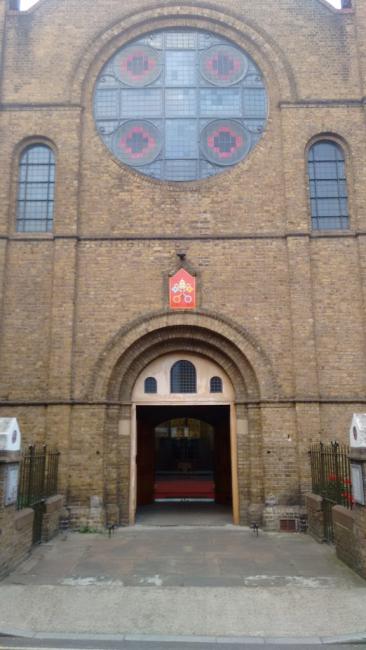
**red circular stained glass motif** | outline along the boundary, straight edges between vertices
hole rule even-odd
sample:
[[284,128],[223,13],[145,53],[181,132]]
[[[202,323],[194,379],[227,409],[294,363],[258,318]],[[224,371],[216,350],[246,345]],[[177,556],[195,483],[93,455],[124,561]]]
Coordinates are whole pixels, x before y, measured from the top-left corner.
[[239,124],[232,121],[215,121],[206,126],[201,135],[201,146],[204,153],[211,162],[221,165],[231,165],[240,161],[246,154],[250,147],[250,137]]
[[124,49],[116,59],[114,65],[116,74],[120,81],[131,86],[140,87],[150,84],[158,78],[161,72],[161,64],[159,52],[145,45],[136,45]]
[[113,143],[113,149],[115,154],[121,161],[133,166],[145,165],[153,162],[161,150],[161,138],[159,130],[151,123],[144,121],[129,121],[120,127],[114,136]]
[[243,78],[247,71],[247,64],[246,60],[239,50],[230,46],[222,45],[210,48],[201,54],[200,61],[200,68],[202,76],[211,83],[221,86],[229,86],[238,82]]

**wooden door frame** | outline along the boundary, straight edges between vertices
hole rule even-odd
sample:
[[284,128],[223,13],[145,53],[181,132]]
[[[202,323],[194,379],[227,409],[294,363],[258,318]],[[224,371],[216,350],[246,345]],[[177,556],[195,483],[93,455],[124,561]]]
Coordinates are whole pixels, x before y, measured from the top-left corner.
[[[224,404],[221,402],[215,404],[211,403],[195,402],[194,405],[207,407],[212,406],[229,406],[230,444],[231,468],[232,496],[232,517],[234,525],[239,525],[240,521],[239,504],[239,488],[238,465],[238,449],[236,408],[233,402]],[[162,407],[167,406],[184,406],[183,402],[175,403],[158,402],[153,405],[150,401],[148,404],[139,402],[131,404],[131,425],[130,462],[130,478],[129,501],[129,526],[135,525],[136,518],[137,498],[137,406],[158,406]]]

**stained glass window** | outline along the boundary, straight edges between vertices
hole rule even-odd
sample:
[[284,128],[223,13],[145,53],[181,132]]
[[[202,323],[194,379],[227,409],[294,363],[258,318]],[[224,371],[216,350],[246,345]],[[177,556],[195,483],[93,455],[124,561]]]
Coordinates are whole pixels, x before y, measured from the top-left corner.
[[334,141],[323,140],[315,143],[311,148],[309,154],[308,166],[310,189],[310,195],[312,219],[312,226],[314,230],[333,229],[347,229],[349,225],[347,184],[346,179],[344,154],[342,148]]
[[267,120],[268,105],[266,89],[260,70],[248,54],[226,39],[211,33],[188,29],[162,31],[148,34],[120,49],[104,67],[97,80],[94,99],[94,114],[98,131],[105,144],[118,160],[153,178],[170,181],[188,181],[212,176],[238,163],[248,155],[262,136]]
[[171,393],[196,393],[197,389],[196,372],[195,366],[190,362],[182,359],[174,364],[171,369]]
[[53,151],[47,146],[39,143],[26,148],[21,155],[20,161],[17,206],[17,232],[47,232],[52,231],[53,221],[55,170],[55,160]]

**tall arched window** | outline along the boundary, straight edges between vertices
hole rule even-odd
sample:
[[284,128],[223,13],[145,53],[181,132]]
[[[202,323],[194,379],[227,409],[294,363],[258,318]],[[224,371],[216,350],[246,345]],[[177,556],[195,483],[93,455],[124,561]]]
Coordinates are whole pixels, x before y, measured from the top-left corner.
[[48,232],[52,230],[53,220],[55,173],[55,157],[51,148],[43,144],[35,144],[27,147],[21,154],[19,170],[19,179],[17,205],[17,232]]
[[196,393],[197,389],[196,372],[195,366],[189,361],[181,360],[174,364],[171,369],[171,393]]
[[336,143],[330,140],[323,140],[315,143],[311,148],[309,152],[308,167],[309,175],[312,221],[312,226],[314,230],[335,229],[348,229],[349,223],[347,185],[346,179],[344,154],[342,148]]

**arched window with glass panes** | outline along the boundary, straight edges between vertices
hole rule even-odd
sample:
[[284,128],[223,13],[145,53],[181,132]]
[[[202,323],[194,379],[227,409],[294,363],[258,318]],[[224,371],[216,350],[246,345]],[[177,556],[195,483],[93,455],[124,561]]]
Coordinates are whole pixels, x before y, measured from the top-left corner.
[[190,361],[184,360],[180,360],[173,365],[171,369],[171,393],[197,393],[197,385],[196,368]]
[[55,177],[55,158],[54,153],[50,147],[44,144],[38,143],[29,146],[23,150],[20,157],[16,223],[17,232],[52,232],[53,224]]
[[332,140],[319,140],[312,145],[309,151],[308,162],[312,224],[313,230],[341,229],[347,229],[349,225],[348,196],[344,153],[342,147]]
[[210,379],[210,392],[213,393],[222,393],[223,391],[223,387],[222,380],[219,376],[215,376]]
[[145,394],[156,394],[157,392],[157,381],[155,377],[148,377],[145,379],[144,386],[144,390]]

